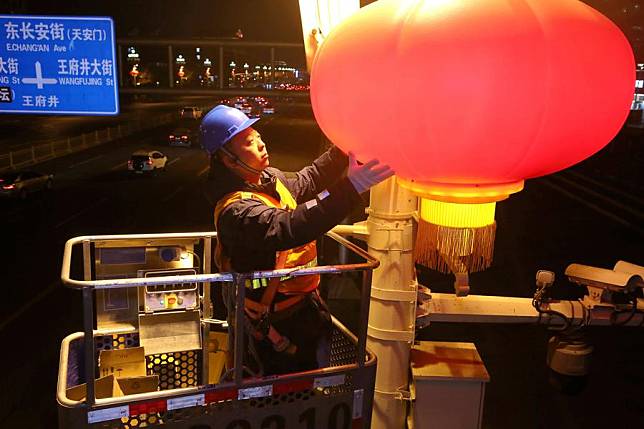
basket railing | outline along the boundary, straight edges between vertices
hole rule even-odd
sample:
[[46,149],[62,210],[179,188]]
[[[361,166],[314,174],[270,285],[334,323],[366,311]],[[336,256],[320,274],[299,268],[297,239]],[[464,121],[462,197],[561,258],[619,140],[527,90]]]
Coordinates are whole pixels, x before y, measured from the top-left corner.
[[[362,281],[358,327],[356,334],[345,332],[356,340],[356,364],[313,370],[320,373],[329,374],[345,371],[350,368],[363,368],[367,357],[366,347],[372,270],[379,266],[379,261],[363,249],[334,232],[327,232],[327,236],[366,261],[360,263],[328,265],[313,267],[258,271],[243,273],[228,272],[220,273],[209,273],[212,242],[216,237],[216,232],[194,232],[190,233],[107,235],[80,236],[70,239],[65,244],[61,274],[61,280],[65,286],[83,291],[83,353],[85,362],[86,402],[87,407],[111,405],[137,400],[153,399],[173,395],[181,395],[199,391],[199,386],[136,394],[125,397],[99,399],[95,398],[95,364],[96,354],[94,343],[94,292],[101,289],[124,288],[193,283],[209,284],[213,282],[232,283],[235,289],[234,340],[234,357],[233,380],[229,385],[238,388],[262,381],[257,379],[245,380],[243,376],[244,334],[244,305],[246,280],[280,277],[331,274],[339,274],[357,271],[362,272]],[[148,240],[152,241],[161,239],[188,239],[203,240],[204,244],[203,274],[137,278],[125,278],[101,280],[92,280],[91,245],[96,242],[115,242],[125,240]],[[84,279],[74,279],[71,275],[72,258],[74,247],[82,245]],[[72,407],[79,406],[79,402],[67,399],[65,389],[66,367],[65,374],[59,374],[57,396],[60,404]],[[61,348],[61,363],[65,350]],[[210,296],[204,296],[206,301]]]

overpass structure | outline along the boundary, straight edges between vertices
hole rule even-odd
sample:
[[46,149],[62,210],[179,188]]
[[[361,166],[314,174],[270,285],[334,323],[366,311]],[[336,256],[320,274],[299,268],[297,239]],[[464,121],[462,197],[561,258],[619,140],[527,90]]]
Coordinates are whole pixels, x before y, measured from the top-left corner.
[[[303,44],[279,42],[251,42],[233,38],[221,39],[205,38],[183,39],[131,38],[119,38],[117,42],[117,48],[119,79],[119,91],[123,94],[158,94],[163,95],[180,93],[184,95],[229,95],[232,91],[236,95],[284,96],[307,100],[309,96],[308,90],[301,91],[273,89],[276,81],[277,64],[282,62],[279,53],[289,50],[289,56],[301,57],[303,70],[306,70]],[[157,81],[155,86],[126,85],[127,78],[128,63],[138,63],[138,54],[133,54],[134,58],[130,57],[129,49],[141,47],[165,50],[165,59],[156,63],[160,69],[166,68],[166,77]],[[213,63],[218,78],[214,85],[196,87],[177,84],[177,78],[182,62],[186,60],[180,53],[189,49],[199,50],[194,54],[199,61],[201,56],[201,48],[215,53]],[[266,76],[266,85],[252,88],[233,86],[224,78],[228,73],[228,58],[244,59],[244,56],[257,56],[258,51],[269,65],[263,72]]]

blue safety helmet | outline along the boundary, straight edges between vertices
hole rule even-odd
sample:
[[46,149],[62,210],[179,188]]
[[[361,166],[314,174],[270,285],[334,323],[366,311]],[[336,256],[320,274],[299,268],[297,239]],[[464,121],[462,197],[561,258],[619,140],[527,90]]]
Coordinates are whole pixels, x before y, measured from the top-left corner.
[[200,125],[201,145],[209,154],[213,154],[223,146],[235,136],[252,125],[260,119],[258,118],[250,118],[238,109],[223,105],[218,105],[207,113],[202,120]]

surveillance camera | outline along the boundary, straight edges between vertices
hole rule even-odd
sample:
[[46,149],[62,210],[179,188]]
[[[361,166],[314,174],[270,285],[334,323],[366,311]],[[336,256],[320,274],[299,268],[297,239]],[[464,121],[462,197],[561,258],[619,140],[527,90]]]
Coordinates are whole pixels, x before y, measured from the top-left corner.
[[620,272],[613,270],[599,268],[578,264],[571,264],[566,269],[565,274],[571,281],[582,285],[595,287],[617,291],[622,291],[626,290],[630,292],[634,291],[637,287],[644,288],[644,281],[640,275],[628,272]]
[[589,371],[593,347],[587,344],[581,335],[578,333],[574,335],[568,335],[562,334],[551,337],[548,344],[546,361],[549,368],[549,382],[554,388],[567,395],[575,395],[581,392],[585,388]]
[[543,270],[539,270],[536,274],[536,282],[537,286],[541,288],[546,287],[553,286],[555,279],[555,273],[551,271]]
[[644,280],[644,266],[641,266],[624,261],[619,260],[615,265],[614,271],[623,273],[627,273],[637,275]]
[[613,293],[623,293],[630,294],[635,292],[639,288],[644,288],[644,267],[639,266],[622,261],[619,261],[612,270],[577,264],[572,264],[567,267],[565,273],[569,280],[586,287],[588,291],[588,296],[584,298],[584,302],[591,308],[606,301],[605,298]]

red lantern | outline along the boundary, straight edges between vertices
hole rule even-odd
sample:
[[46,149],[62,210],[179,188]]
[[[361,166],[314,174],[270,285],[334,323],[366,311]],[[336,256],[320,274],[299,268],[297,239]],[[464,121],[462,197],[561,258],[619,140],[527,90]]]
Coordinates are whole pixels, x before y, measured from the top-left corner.
[[617,134],[627,116],[634,92],[635,66],[632,49],[619,28],[597,11],[577,0],[378,0],[344,21],[330,33],[317,52],[311,75],[311,98],[315,116],[324,133],[341,149],[354,151],[359,159],[377,158],[393,167],[400,182],[420,193],[423,197],[458,203],[480,203],[500,200],[522,189],[523,180],[564,169],[599,151]]
[[391,165],[399,177],[421,183],[483,185],[508,184],[551,173],[575,164],[598,151],[616,135],[627,116],[634,92],[635,64],[631,48],[621,31],[599,12],[577,0],[428,0],[422,1],[380,0],[362,9],[337,27],[321,46],[312,70],[311,97],[316,118],[322,129],[335,144],[363,159],[375,157]]

